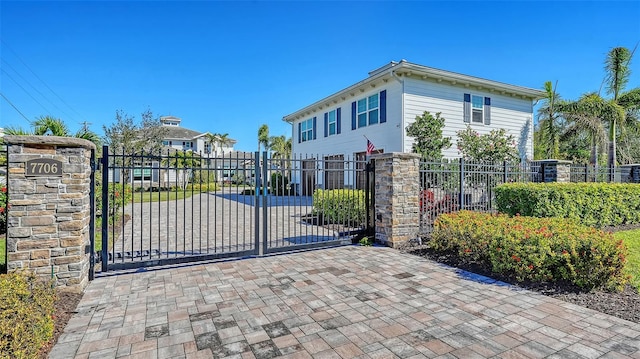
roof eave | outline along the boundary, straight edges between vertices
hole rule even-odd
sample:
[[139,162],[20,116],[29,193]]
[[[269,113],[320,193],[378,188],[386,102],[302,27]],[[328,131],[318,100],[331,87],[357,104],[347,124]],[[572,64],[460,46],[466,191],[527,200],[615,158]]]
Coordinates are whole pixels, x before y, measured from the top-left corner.
[[437,81],[447,81],[454,85],[473,86],[480,88],[492,89],[503,94],[507,93],[528,98],[532,101],[543,99],[546,95],[544,91],[499,82],[471,76],[443,70],[428,67],[411,63],[403,60],[398,63],[382,71],[376,73],[375,70],[373,75],[357,83],[324,98],[310,105],[283,117],[282,120],[289,123],[293,123],[297,118],[305,113],[315,112],[332,103],[337,103],[337,98],[344,97],[340,100],[346,99],[347,95],[351,95],[360,88],[385,78],[392,78],[392,72],[399,74],[410,75],[417,75],[425,79],[431,78]]

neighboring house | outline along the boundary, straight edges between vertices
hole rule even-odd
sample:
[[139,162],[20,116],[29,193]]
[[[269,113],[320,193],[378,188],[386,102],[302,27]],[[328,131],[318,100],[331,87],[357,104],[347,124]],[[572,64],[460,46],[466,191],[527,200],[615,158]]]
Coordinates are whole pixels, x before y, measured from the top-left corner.
[[[162,141],[167,150],[164,154],[173,155],[177,150],[194,152],[194,156],[200,156],[204,158],[201,162],[202,167],[216,168],[215,175],[218,181],[228,180],[236,171],[235,165],[239,162],[234,159],[244,156],[235,152],[233,147],[237,141],[230,138],[227,144],[213,144],[209,143],[206,136],[210,132],[201,132],[182,127],[180,118],[172,116],[162,116],[160,119],[162,126],[166,128],[166,133]],[[174,169],[166,170],[167,164],[162,164],[157,161],[151,161],[145,164],[135,163],[131,173],[133,184],[145,187],[152,186],[158,186],[163,187],[173,185],[184,186],[189,179],[189,170]],[[109,174],[111,182],[120,182],[120,170],[117,169]],[[224,157],[225,159],[233,157],[234,160],[216,160],[215,157]]]
[[217,145],[216,148],[212,148],[211,144],[207,141],[206,136],[209,132],[200,132],[185,128],[180,126],[181,122],[181,118],[170,116],[164,116],[159,119],[163,126],[167,129],[165,137],[164,136],[162,145],[181,150],[190,150],[196,153],[200,153],[204,156],[218,154],[233,152],[233,147],[237,141],[232,139],[229,140],[229,143],[223,146]]
[[[442,154],[447,158],[461,157],[456,148],[457,131],[462,130],[468,125],[482,135],[494,129],[503,128],[516,137],[521,159],[533,159],[533,105],[545,95],[543,91],[470,76],[415,64],[403,60],[390,63],[369,73],[369,77],[282,118],[293,126],[293,154],[320,154],[314,171],[301,170],[292,180],[296,183],[304,183],[302,192],[307,195],[310,189],[304,190],[311,183],[312,187],[333,188],[355,186],[360,187],[361,179],[350,180],[349,176],[338,180],[315,174],[318,168],[323,169],[323,162],[327,163],[326,168],[339,169],[345,159],[364,157],[368,137],[379,152],[412,152],[413,138],[406,135],[406,127],[426,110],[433,114],[440,112],[445,121],[443,136],[452,138],[453,146]],[[316,176],[312,180],[304,176]]]

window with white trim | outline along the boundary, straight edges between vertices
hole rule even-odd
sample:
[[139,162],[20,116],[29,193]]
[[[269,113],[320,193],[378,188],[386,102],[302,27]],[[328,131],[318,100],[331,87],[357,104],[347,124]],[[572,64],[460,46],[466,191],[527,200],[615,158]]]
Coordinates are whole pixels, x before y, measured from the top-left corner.
[[471,101],[472,103],[472,122],[477,123],[483,123],[484,119],[483,111],[484,105],[484,97],[480,96],[472,95]]
[[304,142],[309,141],[313,139],[313,119],[311,118],[307,120],[306,120],[301,123],[301,142]]
[[359,128],[378,123],[379,121],[379,94],[375,94],[365,98],[361,99],[357,101],[357,127]]
[[335,135],[337,132],[337,121],[336,110],[333,110],[328,112],[328,135]]

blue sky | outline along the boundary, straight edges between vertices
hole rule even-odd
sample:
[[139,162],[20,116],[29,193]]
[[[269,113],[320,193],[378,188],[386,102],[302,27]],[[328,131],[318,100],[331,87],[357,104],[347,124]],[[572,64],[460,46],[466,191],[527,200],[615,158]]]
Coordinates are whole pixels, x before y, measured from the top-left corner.
[[[362,1],[352,2],[314,1],[296,2],[187,2],[125,1],[21,2],[1,1],[0,6],[1,92],[30,120],[45,114],[60,118],[75,132],[84,120],[91,123],[90,128],[102,135],[102,126],[113,123],[116,109],[137,117],[148,108],[156,115],[171,115],[183,118],[183,126],[194,130],[224,133],[237,140],[236,150],[254,151],[257,147],[257,129],[263,123],[269,124],[271,135],[291,135],[291,126],[281,121],[282,117],[367,77],[368,72],[394,60],[404,59],[418,64],[528,87],[541,88],[545,80],[558,81],[558,91],[565,99],[577,98],[581,93],[599,90],[603,76],[603,61],[610,48],[618,46],[633,48],[640,40],[640,1],[576,2],[429,2]],[[0,97],[0,127],[18,126],[29,128],[28,122],[4,99]],[[640,86],[640,54],[636,54],[629,88]]]

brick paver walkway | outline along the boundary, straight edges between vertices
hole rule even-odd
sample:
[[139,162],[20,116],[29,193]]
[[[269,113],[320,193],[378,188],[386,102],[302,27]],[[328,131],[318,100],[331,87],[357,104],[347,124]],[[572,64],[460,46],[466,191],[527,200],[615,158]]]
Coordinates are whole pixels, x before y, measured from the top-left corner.
[[197,265],[102,277],[90,283],[74,316],[50,354],[50,358],[210,358],[214,357],[267,358],[277,356],[296,358],[371,358],[416,357],[471,358],[488,357],[511,358],[640,358],[640,325],[454,269],[388,248],[347,246],[338,248],[275,256]]

